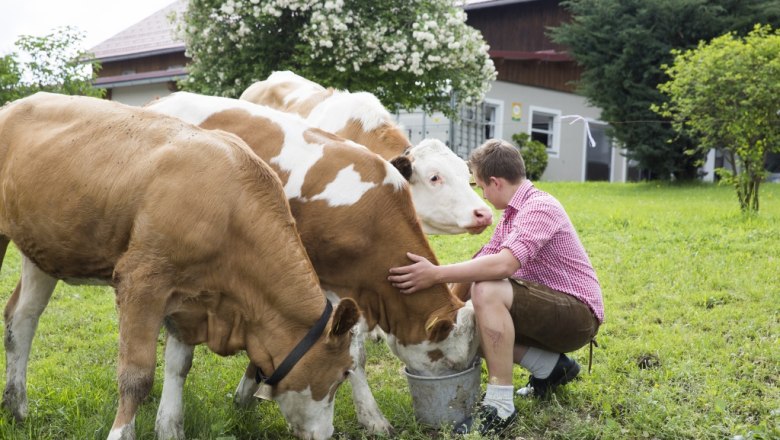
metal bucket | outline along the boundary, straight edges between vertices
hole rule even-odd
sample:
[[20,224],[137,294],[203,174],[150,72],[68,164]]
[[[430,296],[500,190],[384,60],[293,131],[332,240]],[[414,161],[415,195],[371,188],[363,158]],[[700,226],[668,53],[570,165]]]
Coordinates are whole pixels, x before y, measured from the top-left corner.
[[433,377],[426,377],[413,374],[404,368],[412,398],[412,402],[416,418],[419,423],[438,429],[461,421],[470,415],[476,404],[480,394],[481,372],[481,358],[477,357],[471,367],[464,371],[447,376]]

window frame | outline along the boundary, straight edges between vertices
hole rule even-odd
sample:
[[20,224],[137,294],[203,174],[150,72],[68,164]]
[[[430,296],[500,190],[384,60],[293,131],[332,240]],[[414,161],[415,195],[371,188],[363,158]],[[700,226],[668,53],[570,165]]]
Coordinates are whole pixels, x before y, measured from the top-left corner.
[[[558,158],[560,155],[560,124],[562,112],[560,110],[536,106],[529,106],[529,113],[527,127],[527,132],[532,139],[533,137],[533,132],[542,132],[552,136],[552,145],[547,145],[547,152],[549,156]],[[552,128],[548,132],[533,128],[534,115],[537,113],[552,118]]]

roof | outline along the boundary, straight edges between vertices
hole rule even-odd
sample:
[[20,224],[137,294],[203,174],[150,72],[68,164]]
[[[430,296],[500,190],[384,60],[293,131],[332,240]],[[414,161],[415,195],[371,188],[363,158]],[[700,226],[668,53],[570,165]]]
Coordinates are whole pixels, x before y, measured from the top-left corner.
[[536,0],[467,0],[463,6],[465,11],[487,8],[508,5],[518,3],[523,3],[532,1]]
[[133,86],[139,85],[161,83],[171,81],[176,81],[187,77],[187,72],[185,67],[177,67],[166,70],[126,74],[114,76],[100,77],[93,80],[93,86],[101,88],[109,88]]
[[491,58],[495,59],[516,60],[520,61],[533,60],[553,62],[565,62],[574,60],[568,52],[562,51],[551,50],[527,51],[501,50],[489,50],[489,54]]
[[159,54],[182,51],[186,48],[184,42],[174,36],[174,26],[169,17],[174,13],[180,17],[188,5],[186,0],[176,0],[171,4],[95,46],[89,51],[94,54],[94,58],[104,62],[135,58]]

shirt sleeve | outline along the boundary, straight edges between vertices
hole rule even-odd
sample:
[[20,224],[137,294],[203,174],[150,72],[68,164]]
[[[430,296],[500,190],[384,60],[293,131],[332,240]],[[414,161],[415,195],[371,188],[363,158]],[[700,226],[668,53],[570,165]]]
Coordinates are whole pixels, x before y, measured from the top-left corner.
[[558,206],[546,202],[532,201],[521,208],[511,229],[500,246],[509,250],[522,266],[535,259],[538,253],[563,226],[562,217],[558,211]]

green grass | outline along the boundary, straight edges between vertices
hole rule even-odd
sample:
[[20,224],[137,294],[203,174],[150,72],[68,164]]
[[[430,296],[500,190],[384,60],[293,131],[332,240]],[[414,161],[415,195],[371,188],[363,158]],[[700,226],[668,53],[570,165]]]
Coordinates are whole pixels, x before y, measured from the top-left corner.
[[[676,186],[651,184],[541,183],[536,185],[556,196],[565,205],[595,266],[604,291],[607,320],[597,337],[601,347],[594,350],[593,370],[543,402],[516,397],[520,418],[511,434],[522,439],[675,439],[780,438],[780,185],[762,185],[760,215],[745,217],[740,213],[733,189],[708,185]],[[33,347],[28,378],[30,417],[22,424],[15,424],[7,413],[0,414],[0,439],[105,439],[114,418],[117,396],[115,379],[117,320],[112,291],[104,288],[59,285],[41,321]],[[231,396],[247,362],[244,355],[221,359],[199,346],[185,390],[185,429],[189,438],[208,439],[231,438],[237,439],[288,438],[283,420],[274,403],[243,411],[233,408]],[[369,343],[369,379],[380,407],[396,429],[394,437],[414,439],[451,438],[416,425],[401,364],[379,343]],[[468,258],[490,237],[490,230],[478,236],[431,237],[431,243],[443,264]],[[347,383],[338,392],[335,422],[336,438],[355,439],[367,437],[356,421]],[[138,439],[153,439],[154,419],[161,388],[162,368],[158,368],[154,389],[137,416]],[[0,300],[7,301],[19,275],[18,253],[10,250],[0,277]],[[528,373],[516,366],[516,385],[524,385]],[[587,348],[574,352],[574,357],[586,368]]]

